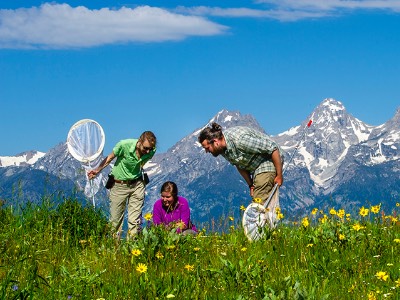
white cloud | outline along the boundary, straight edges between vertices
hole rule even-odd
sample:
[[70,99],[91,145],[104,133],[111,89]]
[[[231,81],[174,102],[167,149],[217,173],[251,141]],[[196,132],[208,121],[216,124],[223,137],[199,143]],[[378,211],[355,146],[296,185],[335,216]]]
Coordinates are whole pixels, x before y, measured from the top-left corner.
[[209,7],[201,6],[199,7],[193,7],[189,8],[185,7],[178,7],[175,11],[180,13],[184,13],[194,15],[201,15],[221,17],[241,18],[245,17],[250,18],[265,18],[278,20],[283,21],[296,21],[301,19],[312,18],[319,18],[328,16],[327,12],[307,11],[294,11],[282,9],[275,9],[267,10],[244,8],[229,8]]
[[397,13],[400,12],[400,0],[255,0],[254,3],[259,4],[259,9],[240,7],[242,8],[231,8],[209,7],[201,6],[188,8],[186,7],[177,7],[176,12],[185,13],[195,15],[226,17],[239,17],[262,18],[266,18],[284,21],[295,21],[303,19],[328,17],[337,16],[344,12],[350,12],[353,10],[383,10]]
[[120,43],[177,41],[193,36],[208,36],[224,34],[229,28],[211,21],[205,17],[248,18],[264,18],[285,21],[294,21],[311,18],[315,19],[334,16],[339,16],[344,12],[350,12],[354,10],[377,10],[400,13],[400,0],[255,0],[254,2],[260,9],[243,7],[233,8],[208,7],[204,6],[192,7],[178,7],[171,10],[147,6],[141,6],[134,8],[123,7],[119,9],[102,8],[93,10],[82,6],[72,7],[67,4],[57,4],[45,3],[39,7],[23,8],[12,10],[0,9],[0,48],[47,48],[54,49],[91,47],[103,45]]
[[181,40],[191,36],[207,36],[223,34],[228,28],[198,16],[192,16],[175,13],[159,8],[145,6],[141,6],[133,9],[124,7],[117,10],[112,10],[108,8],[104,8],[97,10],[91,10],[83,6],[72,7],[67,4],[54,4],[46,3],[39,7],[27,8],[21,8],[14,10],[0,9],[0,48],[73,48],[90,47],[108,44],[136,42],[157,42]]
[[267,4],[277,7],[278,9],[287,10],[315,11],[333,11],[343,9],[381,9],[388,10],[396,12],[400,11],[400,0],[257,0],[256,3],[260,3]]

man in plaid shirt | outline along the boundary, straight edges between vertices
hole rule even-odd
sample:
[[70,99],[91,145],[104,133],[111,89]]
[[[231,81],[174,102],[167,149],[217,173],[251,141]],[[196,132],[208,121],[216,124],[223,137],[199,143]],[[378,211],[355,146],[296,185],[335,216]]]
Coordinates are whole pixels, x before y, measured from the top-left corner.
[[276,183],[281,186],[283,182],[282,170],[283,160],[279,147],[268,135],[248,127],[239,126],[226,129],[222,133],[222,127],[218,124],[214,122],[211,126],[203,129],[200,133],[198,139],[205,151],[210,153],[215,157],[221,155],[237,168],[237,169],[249,186],[250,194],[253,198],[259,198],[263,201],[267,200],[270,193]]

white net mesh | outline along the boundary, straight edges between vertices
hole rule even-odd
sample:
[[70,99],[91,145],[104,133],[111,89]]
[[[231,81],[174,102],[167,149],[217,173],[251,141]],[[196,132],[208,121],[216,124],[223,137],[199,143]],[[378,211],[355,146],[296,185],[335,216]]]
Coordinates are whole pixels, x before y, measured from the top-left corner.
[[79,121],[72,126],[69,132],[67,140],[68,149],[72,156],[79,161],[85,163],[90,162],[96,159],[102,152],[104,147],[105,141],[105,137],[104,132],[101,126],[95,121],[88,119],[83,120]]
[[[94,195],[98,192],[103,181],[104,177],[102,173],[99,173],[96,177],[90,180],[87,180],[86,184],[84,188],[84,194],[88,197],[94,197]],[[82,165],[85,170],[85,174],[89,171],[93,169],[97,168],[103,159],[103,158],[104,157],[100,156],[98,158],[86,165],[87,164],[82,164]]]
[[[81,162],[82,167],[85,169],[85,174],[90,170],[97,168],[102,160],[102,155],[105,142],[105,137],[103,129],[95,120],[85,119],[79,121],[72,126],[68,134],[67,143],[69,153],[76,159]],[[103,178],[103,174],[99,174],[93,180],[87,180],[84,190],[85,196],[93,198],[93,205],[95,204],[94,199],[94,195],[98,192]]]
[[267,199],[268,205],[265,207],[264,205],[257,203],[252,203],[247,207],[245,211],[242,219],[242,223],[244,230],[245,234],[249,240],[258,240],[263,236],[265,228],[263,227],[267,226],[272,229],[276,226],[278,220],[277,215],[277,209],[279,206],[279,189],[276,190],[268,200]]

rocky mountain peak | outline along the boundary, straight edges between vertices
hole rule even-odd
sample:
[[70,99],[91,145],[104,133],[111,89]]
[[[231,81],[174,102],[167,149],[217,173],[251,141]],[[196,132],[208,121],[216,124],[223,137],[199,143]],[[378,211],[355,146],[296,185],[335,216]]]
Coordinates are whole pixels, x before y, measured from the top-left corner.
[[[350,148],[351,147],[369,139],[373,128],[349,114],[341,102],[330,98],[327,98],[320,103],[311,114],[311,119],[313,122],[310,128],[305,127],[308,121],[306,119],[301,126],[294,128],[276,137],[277,141],[287,153],[292,153],[296,144],[300,143],[294,164],[300,167],[304,167],[310,172],[310,177],[317,187],[325,186],[336,174],[339,167],[345,158]],[[300,141],[303,135],[303,130],[307,130],[304,140]]]
[[252,115],[244,115],[242,114],[238,111],[231,111],[224,109],[219,112],[212,118],[209,121],[205,126],[194,132],[198,133],[199,131],[205,127],[209,126],[211,123],[215,122],[222,126],[223,130],[230,127],[243,125],[255,128],[261,131],[265,131],[262,128]]

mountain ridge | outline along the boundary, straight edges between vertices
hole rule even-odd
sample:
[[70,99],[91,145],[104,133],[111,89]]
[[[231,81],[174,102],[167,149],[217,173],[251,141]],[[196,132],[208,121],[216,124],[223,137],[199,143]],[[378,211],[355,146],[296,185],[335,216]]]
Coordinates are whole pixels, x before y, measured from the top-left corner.
[[[349,114],[341,102],[327,97],[320,103],[301,124],[272,137],[283,149],[286,163],[296,150],[290,165],[285,165],[284,183],[280,190],[281,207],[293,216],[313,205],[325,206],[331,204],[344,206],[368,200],[384,202],[389,208],[393,207],[394,199],[399,196],[399,171],[398,164],[400,157],[400,107],[394,116],[386,122],[378,126],[372,126],[365,123]],[[233,166],[221,157],[214,158],[210,154],[206,154],[197,140],[200,130],[215,121],[225,128],[241,125],[251,127],[266,132],[252,115],[243,115],[238,111],[230,111],[223,109],[207,122],[176,143],[164,153],[156,154],[145,167],[151,181],[146,190],[145,212],[151,211],[154,203],[159,197],[159,189],[164,181],[171,180],[177,183],[181,195],[189,200],[194,218],[203,222],[226,214],[240,216],[239,205],[247,206],[251,201],[246,184]],[[29,173],[33,169],[48,173],[62,180],[73,182],[76,190],[81,191],[87,182],[81,165],[69,155],[65,143],[60,143],[33,164],[26,166],[9,166],[0,168],[4,176],[8,176],[8,183],[12,182],[16,183],[16,173],[21,172]],[[107,207],[107,191],[102,187],[96,197],[101,206]],[[101,179],[104,185],[109,170],[103,170]],[[0,197],[4,197],[4,186],[0,183]],[[313,121],[311,127],[306,127],[309,120]],[[13,175],[11,168],[18,168]]]

